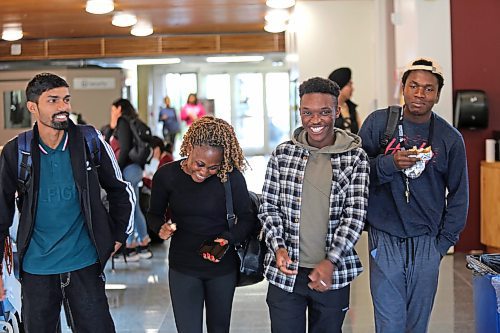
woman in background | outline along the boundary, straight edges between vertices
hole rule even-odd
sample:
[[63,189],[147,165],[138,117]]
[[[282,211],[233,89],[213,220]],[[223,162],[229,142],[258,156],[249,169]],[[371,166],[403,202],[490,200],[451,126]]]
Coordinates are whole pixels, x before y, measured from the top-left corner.
[[357,105],[351,101],[352,94],[354,90],[353,85],[351,68],[343,67],[335,70],[327,77],[338,84],[340,89],[340,94],[338,98],[338,102],[341,109],[341,112],[339,116],[335,121],[335,127],[345,130],[352,133],[357,134],[361,125],[361,121],[356,109]]
[[[169,286],[175,320],[178,332],[199,333],[203,332],[203,309],[205,305],[207,332],[212,333],[229,332],[232,305],[238,270],[238,260],[233,244],[243,241],[254,227],[250,206],[250,200],[245,180],[242,173],[246,166],[246,162],[232,127],[223,120],[209,116],[205,116],[193,122],[184,137],[180,150],[180,155],[186,157],[163,166],[154,174],[148,219],[149,227],[164,239],[172,237],[169,252]],[[228,226],[224,184],[230,178],[235,213],[239,220],[230,231]],[[227,252],[219,259],[205,252],[199,253],[200,248],[207,240],[217,243],[222,247],[227,247]],[[172,223],[166,223],[165,217],[168,208]]]
[[187,103],[182,107],[180,115],[182,120],[186,122],[187,126],[189,126],[196,120],[207,114],[202,104],[198,102],[197,95],[193,93],[188,95]]
[[[139,198],[139,184],[142,179],[144,166],[133,162],[129,157],[129,152],[133,147],[133,134],[130,125],[130,120],[138,117],[136,110],[132,105],[129,100],[121,98],[114,101],[111,106],[111,116],[110,125],[111,135],[109,142],[114,151],[120,168],[126,181],[130,182],[134,190],[136,198]],[[141,258],[148,259],[153,255],[149,247],[150,239],[147,230],[146,221],[137,199],[135,203],[134,220],[134,230],[127,240],[125,251],[125,256],[127,261],[137,261]],[[116,254],[115,259],[119,261],[122,257]]]

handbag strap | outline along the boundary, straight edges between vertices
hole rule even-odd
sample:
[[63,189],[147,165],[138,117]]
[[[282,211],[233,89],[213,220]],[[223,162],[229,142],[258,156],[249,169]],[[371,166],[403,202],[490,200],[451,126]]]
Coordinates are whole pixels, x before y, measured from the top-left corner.
[[225,193],[225,197],[226,209],[227,215],[226,215],[229,227],[231,230],[235,223],[236,217],[234,213],[233,204],[231,185],[229,177],[229,175],[227,175],[227,181],[223,183],[224,185]]

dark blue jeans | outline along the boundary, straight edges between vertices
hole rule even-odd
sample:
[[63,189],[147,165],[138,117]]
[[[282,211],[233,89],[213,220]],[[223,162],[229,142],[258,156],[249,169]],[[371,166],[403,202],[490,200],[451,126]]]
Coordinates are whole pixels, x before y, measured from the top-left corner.
[[350,286],[348,285],[340,289],[321,292],[310,289],[307,285],[310,281],[308,276],[312,270],[307,268],[299,268],[292,294],[269,283],[267,296],[266,300],[269,308],[271,323],[271,329],[273,333],[306,333],[306,309],[308,314],[308,333],[341,333],[344,319],[349,306]]
[[22,315],[26,333],[54,333],[59,322],[63,295],[67,298],[74,323],[74,331],[80,333],[112,333],[116,331],[110,313],[106,296],[104,276],[100,271],[98,263],[84,268],[67,273],[48,275],[37,275],[23,272],[22,279]]

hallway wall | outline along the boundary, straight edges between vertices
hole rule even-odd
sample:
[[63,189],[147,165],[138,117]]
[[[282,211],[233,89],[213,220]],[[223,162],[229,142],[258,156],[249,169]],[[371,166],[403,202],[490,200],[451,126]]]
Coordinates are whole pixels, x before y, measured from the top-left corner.
[[500,45],[498,38],[500,31],[500,22],[498,18],[500,11],[500,2],[496,0],[482,0],[478,1],[460,0],[452,0],[451,5],[452,44],[453,74],[453,90],[464,89],[481,89],[485,91],[489,102],[489,127],[484,130],[461,130],[466,144],[468,159],[470,190],[470,204],[467,224],[460,240],[456,247],[456,251],[466,251],[483,248],[480,238],[480,161],[485,159],[485,139],[492,137],[493,130],[500,130],[500,85],[498,81],[500,74],[500,65],[499,61]]

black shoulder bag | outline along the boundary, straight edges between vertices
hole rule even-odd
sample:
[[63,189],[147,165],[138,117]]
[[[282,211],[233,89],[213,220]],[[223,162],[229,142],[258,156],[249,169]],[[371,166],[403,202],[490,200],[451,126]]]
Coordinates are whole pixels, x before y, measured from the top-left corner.
[[[261,227],[257,217],[260,200],[257,194],[249,191],[252,204],[252,212],[255,218],[255,229],[247,238],[243,243],[235,244],[235,248],[240,262],[236,287],[245,286],[254,284],[263,280],[264,267],[263,263],[266,250],[266,246],[264,241],[260,235]],[[237,223],[237,218],[234,213],[231,187],[229,177],[228,175],[227,181],[224,184],[226,199],[227,222],[228,220],[229,230]]]

